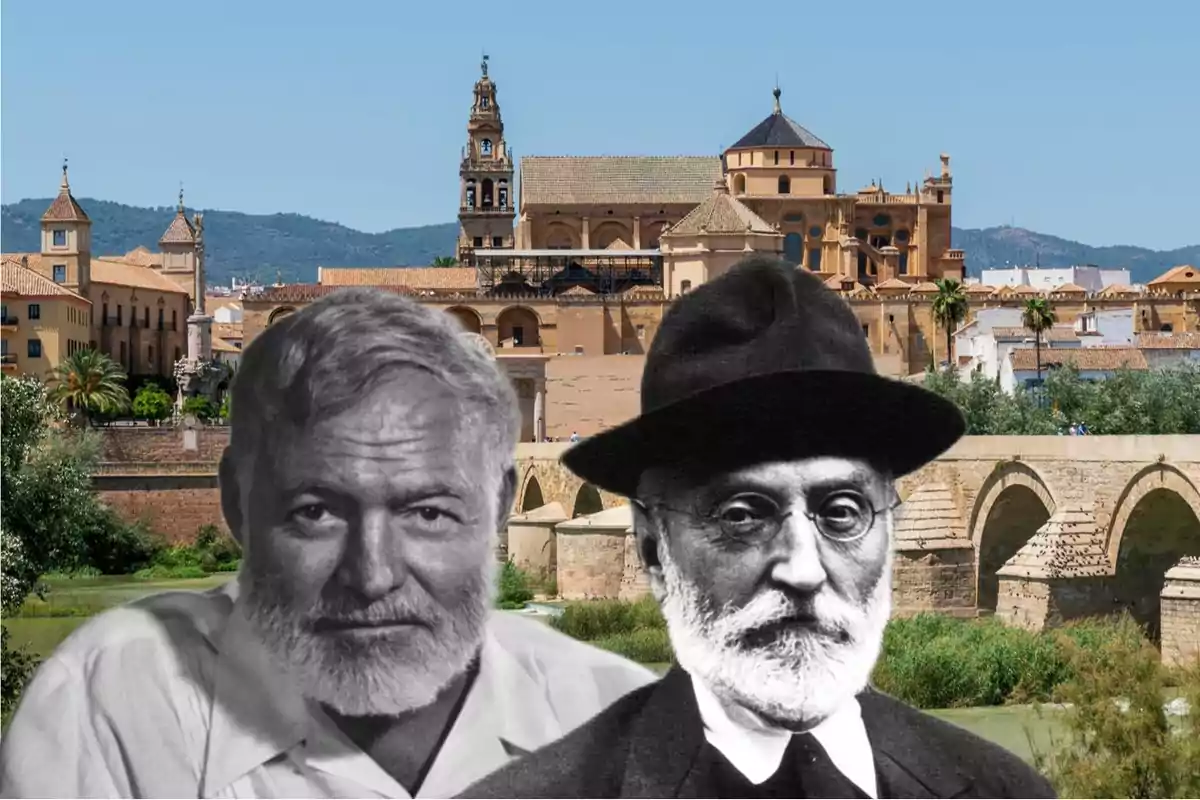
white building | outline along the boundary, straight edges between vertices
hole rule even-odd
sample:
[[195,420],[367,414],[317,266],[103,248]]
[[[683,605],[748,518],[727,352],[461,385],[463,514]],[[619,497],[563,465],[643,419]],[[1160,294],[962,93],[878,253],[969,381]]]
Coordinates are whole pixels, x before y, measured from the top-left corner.
[[1013,287],[1026,286],[1045,291],[1050,291],[1066,284],[1075,285],[1090,293],[1098,292],[1111,285],[1128,286],[1131,282],[1131,272],[1127,269],[1110,269],[1089,265],[1066,267],[1035,267],[1025,266],[982,270],[980,284],[996,287],[1007,286]]
[[[1108,379],[1119,369],[1146,370],[1150,368],[1143,350],[1133,347],[1094,347],[1073,349],[1050,349],[1043,347],[1040,355],[1043,381],[1049,371],[1069,363],[1074,364],[1083,380],[1093,381]],[[1029,386],[1037,383],[1037,352],[1031,346],[1010,350],[1001,365],[1000,384],[1003,391],[1012,393],[1017,386]]]

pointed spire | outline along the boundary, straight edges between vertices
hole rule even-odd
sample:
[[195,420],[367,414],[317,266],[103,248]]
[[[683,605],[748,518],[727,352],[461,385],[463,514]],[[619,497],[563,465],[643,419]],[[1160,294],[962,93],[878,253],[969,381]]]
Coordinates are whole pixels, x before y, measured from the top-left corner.
[[42,221],[69,222],[90,222],[89,218],[71,194],[68,176],[68,164],[67,159],[64,155],[62,170],[62,178],[58,195],[41,218]]
[[782,114],[780,101],[781,95],[781,90],[777,83],[773,91],[774,102],[773,111],[774,114]]
[[68,158],[64,155],[62,169],[62,180],[60,186],[60,191],[69,193],[70,190],[68,176]]
[[489,56],[484,52],[481,59],[481,71],[483,79],[488,77],[488,64]]
[[181,180],[179,190],[177,211],[180,215],[185,213],[184,198],[184,193],[182,181]]

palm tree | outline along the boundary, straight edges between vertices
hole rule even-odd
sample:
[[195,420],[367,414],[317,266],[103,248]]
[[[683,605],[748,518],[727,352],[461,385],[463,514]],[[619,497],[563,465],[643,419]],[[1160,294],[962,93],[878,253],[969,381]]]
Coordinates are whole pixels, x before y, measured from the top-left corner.
[[968,309],[968,302],[960,282],[952,279],[943,279],[934,281],[939,291],[933,299],[932,311],[936,323],[944,328],[946,337],[946,345],[947,367],[952,366],[952,332],[965,319]]
[[439,256],[434,259],[432,263],[432,267],[453,267],[457,265],[457,260],[453,257]]
[[1048,300],[1044,298],[1029,298],[1025,303],[1022,313],[1022,319],[1023,327],[1035,334],[1035,353],[1037,369],[1037,379],[1040,386],[1042,375],[1042,368],[1040,356],[1040,340],[1042,332],[1050,329],[1057,321],[1055,313]]
[[78,412],[80,421],[84,424],[90,424],[92,415],[118,413],[129,407],[130,399],[125,383],[127,375],[110,357],[95,350],[87,349],[70,354],[56,367],[52,369],[48,377],[50,385],[49,398],[65,405],[68,411]]

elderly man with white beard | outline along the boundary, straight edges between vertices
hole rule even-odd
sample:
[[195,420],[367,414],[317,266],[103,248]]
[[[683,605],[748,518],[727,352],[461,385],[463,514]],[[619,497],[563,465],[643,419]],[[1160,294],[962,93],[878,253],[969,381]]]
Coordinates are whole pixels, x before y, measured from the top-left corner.
[[738,797],[743,798],[1054,797],[1048,782],[1012,753],[886,696],[869,685],[890,613],[892,512],[900,502],[893,481],[936,458],[962,435],[965,423],[954,405],[919,387],[879,376],[855,313],[815,276],[771,257],[753,256],[674,302],[654,339],[643,374],[640,417],[574,446],[562,459],[578,476],[631,499],[640,555],[665,619],[678,664],[659,682],[635,691],[565,738],[469,787],[462,797]]
[[39,669],[0,745],[0,794],[16,797],[448,797],[512,760],[557,739],[655,676],[638,665],[556,633],[542,622],[492,610],[498,529],[505,524],[516,488],[515,451],[521,418],[511,384],[494,359],[466,338],[454,318],[394,294],[351,290],[327,297],[269,327],[247,347],[233,388],[231,440],[219,467],[223,515],[244,549],[237,579],[214,591],[161,593],[102,614],[71,635]]

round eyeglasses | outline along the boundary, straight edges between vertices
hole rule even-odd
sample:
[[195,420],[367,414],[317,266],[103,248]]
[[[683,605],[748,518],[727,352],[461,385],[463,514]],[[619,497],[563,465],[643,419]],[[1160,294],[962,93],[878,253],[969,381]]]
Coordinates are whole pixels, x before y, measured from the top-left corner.
[[842,544],[848,544],[862,538],[872,529],[879,514],[892,511],[902,503],[896,494],[892,503],[884,508],[876,508],[861,492],[843,489],[824,494],[814,510],[793,507],[785,511],[773,500],[763,495],[754,493],[740,493],[718,504],[709,512],[703,513],[670,507],[659,503],[639,504],[659,508],[692,518],[701,526],[729,540],[748,544],[761,545],[772,541],[782,528],[785,521],[795,513],[799,513],[809,519],[824,538]]

